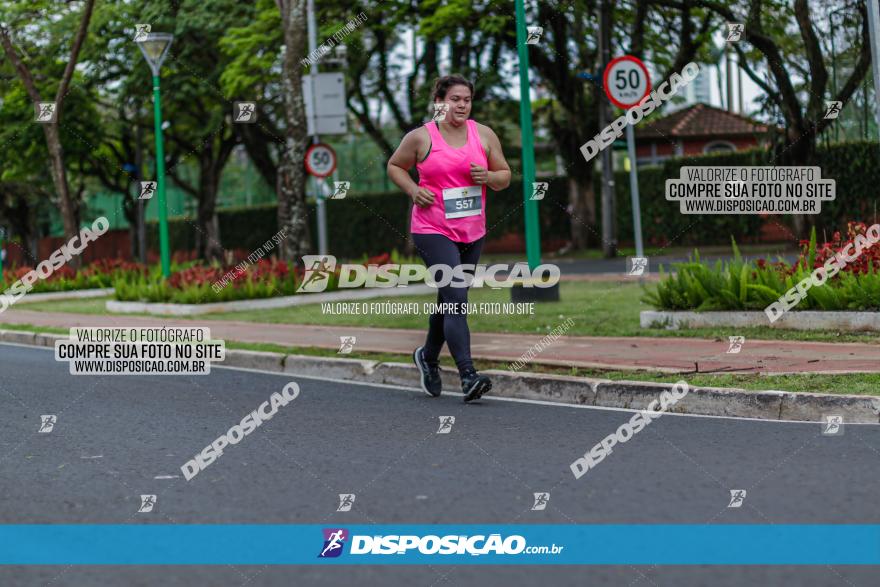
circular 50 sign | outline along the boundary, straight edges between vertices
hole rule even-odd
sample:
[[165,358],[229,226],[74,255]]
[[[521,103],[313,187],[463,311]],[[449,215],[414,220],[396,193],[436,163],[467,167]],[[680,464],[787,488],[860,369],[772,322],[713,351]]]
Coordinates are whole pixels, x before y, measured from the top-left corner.
[[633,56],[625,55],[612,60],[605,69],[603,82],[606,94],[611,102],[617,107],[626,110],[639,103],[652,90],[648,70],[641,60]]
[[328,145],[321,143],[311,145],[305,154],[305,166],[308,173],[313,176],[321,178],[330,176],[336,168],[336,155],[334,150]]

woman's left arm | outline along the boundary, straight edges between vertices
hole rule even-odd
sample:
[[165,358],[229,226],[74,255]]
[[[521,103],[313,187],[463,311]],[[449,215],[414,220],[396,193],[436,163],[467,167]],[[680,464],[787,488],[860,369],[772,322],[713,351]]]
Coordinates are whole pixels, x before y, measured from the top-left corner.
[[486,126],[486,135],[488,146],[487,154],[488,162],[488,179],[487,183],[488,187],[494,191],[499,191],[505,189],[510,185],[511,175],[511,171],[505,158],[503,152],[499,139],[492,129]]

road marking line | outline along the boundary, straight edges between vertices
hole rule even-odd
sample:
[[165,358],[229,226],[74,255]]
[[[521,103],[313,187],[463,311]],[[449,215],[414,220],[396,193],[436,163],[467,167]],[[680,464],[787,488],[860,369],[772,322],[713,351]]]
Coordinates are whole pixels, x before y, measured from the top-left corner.
[[[285,377],[294,377],[345,384],[359,385],[373,387],[381,387],[406,391],[417,392],[424,395],[419,388],[380,383],[362,382],[324,377],[303,375],[292,373],[283,373],[247,368],[216,365],[212,365],[212,368],[233,370]],[[527,399],[484,396],[484,399],[492,401],[502,401],[578,409],[586,409],[635,413],[642,410],[622,408],[570,404]],[[690,414],[682,414],[671,412],[663,412],[665,416],[719,419],[757,422],[798,424],[816,426],[823,422],[812,422],[712,415]],[[52,348],[15,343],[0,342],[0,345],[17,346],[30,349],[38,349],[55,352]],[[880,426],[878,423],[847,423],[848,426]],[[443,390],[443,394],[461,397],[463,393]]]
[[[419,388],[380,383],[362,382],[332,378],[324,376],[312,376],[293,373],[282,373],[239,367],[212,365],[212,368],[226,369],[287,377],[294,377],[329,382],[375,387],[381,387],[424,394]],[[482,398],[492,401],[501,401],[549,406],[554,407],[635,413],[643,410],[623,408],[599,406],[579,405],[530,399],[498,397],[489,395]],[[822,422],[816,422],[768,419],[728,416],[724,416],[693,414],[685,414],[670,412],[664,412],[664,416],[723,419],[728,420],[798,424],[814,426],[822,425]],[[443,395],[462,397],[462,392],[448,391],[444,389]],[[880,426],[878,423],[847,423],[848,426],[864,425],[869,426]]]

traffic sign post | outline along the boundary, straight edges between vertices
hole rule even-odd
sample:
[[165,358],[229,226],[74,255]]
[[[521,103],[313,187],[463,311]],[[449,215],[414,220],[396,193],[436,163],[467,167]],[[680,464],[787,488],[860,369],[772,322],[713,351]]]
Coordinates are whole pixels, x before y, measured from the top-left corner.
[[[340,73],[319,73],[318,59],[311,63],[310,74],[303,78],[302,86],[308,126],[307,131],[312,138],[313,148],[320,143],[320,134],[347,134],[347,111],[345,93],[344,76]],[[321,179],[331,175],[335,169],[336,163],[335,154],[329,146],[323,145],[332,153],[333,161],[332,169],[323,174],[313,174],[313,184],[315,189],[318,229],[319,254],[327,254],[326,203],[322,193]],[[309,55],[315,55],[317,33],[314,0],[307,0],[307,27]],[[306,154],[306,161],[308,165],[310,155]],[[320,166],[320,162],[315,163]]]
[[322,143],[315,143],[308,148],[305,154],[305,167],[307,171],[314,179],[318,232],[318,244],[319,254],[323,255],[327,253],[327,238],[326,205],[325,198],[322,192],[322,186],[324,178],[328,177],[336,171],[337,161],[335,152],[330,146]]
[[[605,92],[609,100],[617,107],[627,110],[641,102],[643,98],[649,94],[651,89],[650,77],[647,68],[641,60],[633,56],[626,55],[614,59],[606,65],[603,79]],[[644,257],[641,223],[640,202],[637,173],[637,164],[634,131],[632,125],[626,124],[626,139],[628,154],[630,161],[630,179],[634,234],[637,257]]]
[[337,160],[335,152],[329,145],[321,143],[310,145],[305,154],[305,164],[307,172],[311,175],[318,178],[326,178],[333,174],[336,168]]
[[636,57],[625,55],[612,60],[605,68],[603,83],[606,94],[611,102],[619,108],[626,110],[637,104],[650,93],[651,87],[648,71],[643,62]]

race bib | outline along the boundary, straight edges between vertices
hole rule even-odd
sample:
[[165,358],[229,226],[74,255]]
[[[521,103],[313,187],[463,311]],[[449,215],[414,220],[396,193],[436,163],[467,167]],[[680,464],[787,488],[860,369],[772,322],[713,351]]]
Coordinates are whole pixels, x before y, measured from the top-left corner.
[[468,186],[445,189],[442,192],[446,218],[451,219],[471,216],[480,215],[482,210],[482,186]]

